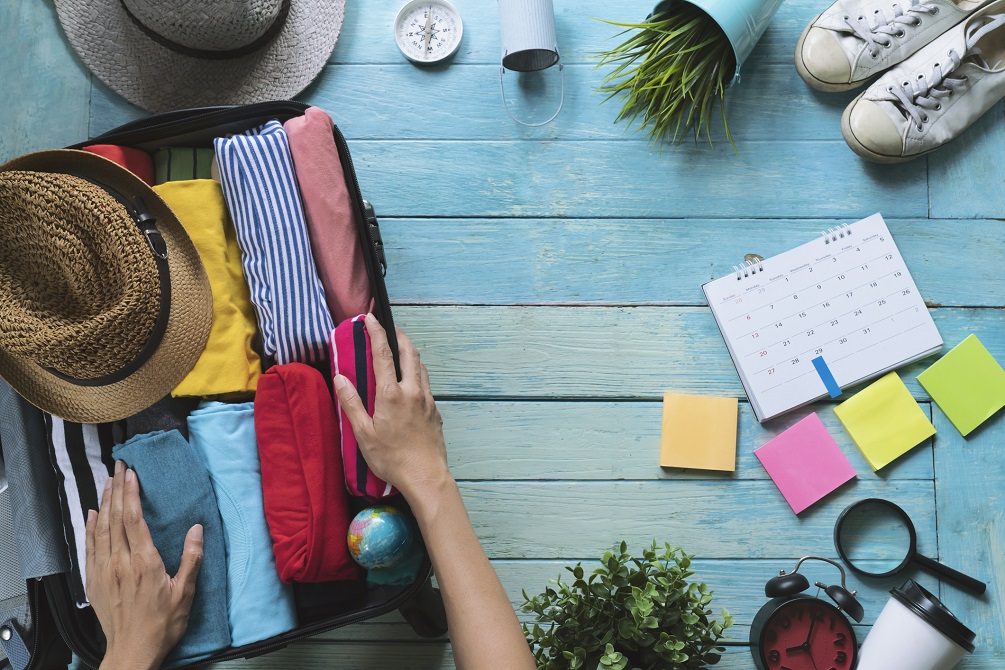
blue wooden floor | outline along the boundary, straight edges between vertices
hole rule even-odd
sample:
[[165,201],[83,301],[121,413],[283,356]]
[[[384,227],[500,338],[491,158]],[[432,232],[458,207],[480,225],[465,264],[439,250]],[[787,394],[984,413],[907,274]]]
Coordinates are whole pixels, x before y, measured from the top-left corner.
[[[402,60],[389,30],[399,2],[349,0],[345,25],[329,66],[302,98],[329,110],[347,135],[365,195],[377,208],[388,249],[390,289],[397,319],[423,352],[444,417],[451,462],[477,530],[515,604],[522,588],[535,593],[574,559],[592,559],[623,538],[636,548],[658,537],[697,553],[697,572],[738,620],[722,669],[752,668],[744,642],[768,578],[804,554],[834,555],[830,530],[840,508],[873,495],[898,500],[918,521],[921,549],[991,582],[980,600],[942,586],[943,601],[977,633],[978,652],[960,665],[967,670],[1005,668],[1005,418],[963,439],[915,381],[921,365],[904,370],[905,381],[939,430],[936,437],[878,475],[873,474],[826,404],[816,407],[859,473],[858,479],[799,517],[793,515],[751,452],[806,412],[761,427],[743,402],[736,474],[663,471],[657,466],[662,392],[743,394],[699,287],[751,251],[767,256],[814,237],[820,230],[882,211],[949,348],[973,332],[1005,363],[1005,114],[1001,103],[952,147],[899,168],[866,165],[841,140],[838,117],[852,95],[817,95],[800,82],[790,61],[798,34],[826,0],[786,0],[730,96],[729,115],[738,154],[726,143],[659,150],[613,122],[617,106],[600,104],[593,53],[612,44],[613,29],[590,17],[627,21],[644,18],[649,5],[621,0],[555,0],[559,41],[567,67],[567,106],[554,124],[530,130],[510,122],[500,106],[498,80],[499,35],[496,2],[454,0],[465,20],[464,43],[453,65],[423,71]],[[49,1],[5,0],[0,7],[0,159],[80,141],[142,114],[89,76],[63,39]],[[418,640],[396,614],[227,668],[445,668],[453,666],[447,642]],[[526,115],[544,114],[556,90],[554,80],[544,77],[509,83]],[[855,578],[871,624],[897,582],[865,583]],[[829,583],[831,572],[810,572]]]

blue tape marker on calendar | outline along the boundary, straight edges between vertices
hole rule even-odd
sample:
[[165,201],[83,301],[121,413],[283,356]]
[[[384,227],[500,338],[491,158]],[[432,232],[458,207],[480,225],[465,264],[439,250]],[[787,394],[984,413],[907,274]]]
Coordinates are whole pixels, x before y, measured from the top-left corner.
[[824,384],[829,394],[832,398],[836,398],[840,396],[842,392],[835,380],[834,377],[822,356],[818,356],[811,361]]

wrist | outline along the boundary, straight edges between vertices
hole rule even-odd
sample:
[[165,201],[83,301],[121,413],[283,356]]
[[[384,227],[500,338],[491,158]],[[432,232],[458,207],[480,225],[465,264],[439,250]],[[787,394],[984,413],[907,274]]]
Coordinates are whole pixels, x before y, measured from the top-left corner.
[[421,525],[436,517],[441,509],[453,499],[460,499],[459,488],[449,471],[445,467],[443,471],[432,477],[418,480],[407,490],[401,491],[408,502],[416,521]]
[[134,650],[126,650],[114,648],[110,646],[101,662],[99,670],[156,670],[160,667],[164,654],[139,653]]

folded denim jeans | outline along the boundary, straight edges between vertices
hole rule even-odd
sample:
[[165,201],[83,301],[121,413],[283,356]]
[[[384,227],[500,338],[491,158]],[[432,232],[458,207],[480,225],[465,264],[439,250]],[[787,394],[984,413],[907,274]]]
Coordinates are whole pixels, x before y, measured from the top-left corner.
[[167,667],[204,658],[231,645],[228,617],[226,551],[222,522],[208,473],[191,446],[177,430],[136,436],[113,449],[112,455],[136,472],[140,485],[142,510],[155,545],[161,556],[168,574],[173,575],[178,571],[187,532],[194,524],[202,524],[204,531],[203,561],[198,576],[195,596],[186,633],[165,660]]
[[188,418],[190,443],[208,470],[220,509],[226,542],[230,627],[233,647],[249,644],[289,631],[297,626],[296,607],[292,588],[279,579],[264,510],[261,469],[255,432],[253,403],[229,404],[206,401]]

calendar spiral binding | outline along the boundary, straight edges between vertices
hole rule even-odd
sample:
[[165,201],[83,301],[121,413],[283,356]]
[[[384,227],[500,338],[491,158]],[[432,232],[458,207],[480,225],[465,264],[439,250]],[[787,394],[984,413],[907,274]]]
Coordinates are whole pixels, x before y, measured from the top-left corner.
[[759,272],[764,272],[763,260],[760,256],[754,255],[748,255],[744,262],[739,265],[734,265],[733,270],[736,275],[737,280],[740,281],[745,277],[749,277]]
[[821,234],[824,239],[824,243],[828,245],[839,240],[852,235],[852,229],[847,223],[840,226],[831,228],[821,232]]

